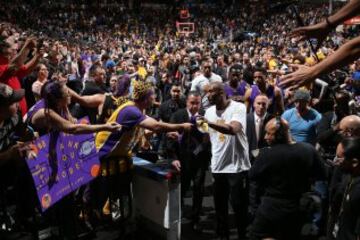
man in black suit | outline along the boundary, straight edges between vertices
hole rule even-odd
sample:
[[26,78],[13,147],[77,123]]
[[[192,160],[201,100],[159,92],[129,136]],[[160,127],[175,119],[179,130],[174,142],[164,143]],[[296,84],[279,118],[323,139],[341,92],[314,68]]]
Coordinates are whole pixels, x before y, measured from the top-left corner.
[[[161,103],[158,113],[158,120],[160,120],[164,122],[170,122],[171,117],[174,113],[180,109],[184,109],[186,105],[185,100],[186,99],[182,97],[182,93],[181,86],[177,84],[168,85],[170,86],[170,94],[171,98]],[[166,148],[167,142],[166,135],[167,134],[163,133],[159,135],[159,141],[158,153],[166,158]]]
[[[249,154],[251,163],[253,164],[255,158],[253,152],[254,150],[262,148],[268,146],[264,138],[265,134],[265,125],[273,116],[267,112],[269,104],[269,100],[267,96],[262,93],[255,98],[253,108],[254,106],[254,112],[247,113],[247,117],[246,132],[247,136],[249,145]],[[253,217],[260,202],[259,196],[261,196],[262,189],[260,189],[254,181],[249,181],[249,200],[250,212]]]
[[[248,113],[247,116],[247,123],[246,132],[248,140],[250,153],[249,156],[252,156],[251,152],[256,149],[262,148],[268,145],[264,139],[265,131],[265,125],[273,116],[267,112],[269,104],[269,100],[267,96],[262,93],[255,98],[254,103],[254,112]],[[253,160],[253,158],[250,159]]]
[[192,215],[191,217],[193,230],[197,231],[201,231],[199,224],[199,217],[202,205],[202,201],[204,193],[204,185],[205,175],[210,159],[210,142],[207,134],[201,133],[196,127],[196,118],[198,117],[201,104],[201,95],[197,92],[190,92],[187,97],[186,108],[179,110],[172,115],[170,122],[173,123],[181,123],[190,122],[194,124],[193,128],[190,132],[178,133],[173,133],[169,134],[172,135],[167,142],[167,153],[172,166],[178,171],[181,172],[181,193],[183,197],[189,188],[192,180],[193,182],[193,198]]

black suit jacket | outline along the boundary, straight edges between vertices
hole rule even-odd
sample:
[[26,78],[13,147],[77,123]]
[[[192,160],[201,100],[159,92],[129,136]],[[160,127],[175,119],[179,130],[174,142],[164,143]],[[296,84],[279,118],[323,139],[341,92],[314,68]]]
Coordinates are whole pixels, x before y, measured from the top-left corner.
[[[168,139],[166,146],[167,152],[169,158],[169,162],[175,160],[179,160],[183,163],[181,164],[201,166],[207,165],[210,159],[210,141],[204,141],[205,135],[199,132],[195,127],[189,132],[184,132],[181,141],[176,140],[172,139]],[[190,122],[189,116],[186,108],[179,110],[172,115],[170,122],[173,123],[181,123]],[[196,151],[196,149],[201,149],[200,151]]]
[[248,139],[250,154],[252,150],[253,150],[265,147],[268,145],[264,139],[265,135],[265,126],[268,121],[273,118],[273,115],[272,115],[268,113],[266,114],[262,128],[260,130],[260,139],[257,139],[256,135],[255,122],[254,112],[252,112],[247,114],[246,134]]
[[[321,120],[317,126],[317,131],[318,133],[317,140],[326,153],[334,153],[336,152],[336,148],[338,144],[341,140],[341,136],[338,132],[333,130],[332,123],[334,116],[334,111],[330,111],[322,115],[322,119]],[[341,119],[338,116],[336,121],[335,124],[339,123]]]

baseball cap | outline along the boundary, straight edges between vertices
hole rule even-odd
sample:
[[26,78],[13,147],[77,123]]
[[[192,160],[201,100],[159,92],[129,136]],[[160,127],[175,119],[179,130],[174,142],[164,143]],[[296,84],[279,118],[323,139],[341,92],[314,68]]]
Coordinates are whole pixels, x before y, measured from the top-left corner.
[[294,96],[294,100],[296,101],[301,100],[310,101],[311,98],[310,93],[308,90],[304,89],[299,89],[295,92]]
[[11,105],[12,103],[19,102],[25,95],[25,90],[23,89],[13,90],[12,88],[5,84],[0,83],[0,101],[2,104]]
[[111,68],[116,66],[115,62],[112,60],[108,60],[106,63],[106,68]]

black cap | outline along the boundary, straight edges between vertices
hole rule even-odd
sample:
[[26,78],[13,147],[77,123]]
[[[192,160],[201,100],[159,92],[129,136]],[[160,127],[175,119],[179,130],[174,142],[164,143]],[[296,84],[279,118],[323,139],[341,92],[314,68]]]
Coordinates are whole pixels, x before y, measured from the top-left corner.
[[13,103],[18,102],[25,96],[25,90],[23,89],[14,90],[6,84],[0,83],[0,102],[1,104],[10,105]]

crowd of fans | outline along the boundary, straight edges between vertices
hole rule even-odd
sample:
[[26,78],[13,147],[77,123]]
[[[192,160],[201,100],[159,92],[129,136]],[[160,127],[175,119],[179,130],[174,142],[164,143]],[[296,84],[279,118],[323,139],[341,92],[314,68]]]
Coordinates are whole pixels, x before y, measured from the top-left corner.
[[[280,81],[283,76],[296,70],[298,65],[313,66],[327,58],[360,32],[357,25],[341,25],[319,40],[301,41],[289,33],[299,25],[298,16],[307,26],[323,21],[329,13],[328,5],[311,3],[298,6],[299,16],[287,4],[275,5],[252,3],[229,5],[194,5],[189,8],[189,22],[195,22],[195,32],[181,35],[176,27],[180,8],[145,8],[135,12],[122,4],[109,2],[88,4],[78,3],[65,4],[45,1],[40,5],[20,0],[3,2],[0,7],[0,157],[2,189],[15,185],[18,196],[15,227],[23,230],[28,227],[27,217],[31,216],[36,205],[35,199],[24,202],[23,198],[32,188],[22,179],[28,179],[25,163],[20,160],[29,149],[27,142],[38,135],[56,132],[77,134],[97,132],[96,142],[102,162],[110,147],[116,149],[120,146],[109,142],[110,137],[125,138],[121,131],[138,125],[145,130],[143,139],[137,142],[134,154],[155,161],[167,158],[171,166],[182,174],[182,194],[187,192],[193,180],[193,230],[201,231],[200,218],[205,174],[209,167],[211,154],[226,154],[218,149],[227,149],[227,145],[235,145],[234,149],[245,151],[249,158],[239,169],[256,177],[261,172],[258,165],[252,171],[249,164],[256,164],[256,150],[271,145],[267,124],[275,115],[283,118],[277,123],[289,128],[292,140],[310,144],[320,152],[327,172],[319,171],[314,177],[313,192],[321,201],[321,210],[310,214],[310,232],[317,236],[326,235],[330,239],[357,239],[360,235],[360,209],[352,204],[352,213],[345,202],[352,191],[357,197],[360,187],[358,178],[340,172],[344,152],[356,155],[356,143],[343,141],[339,151],[339,143],[345,137],[359,137],[360,121],[360,59],[329,74],[320,75],[314,82],[297,90],[281,86]],[[228,238],[227,208],[218,207],[226,205],[229,197],[236,215],[239,237],[245,236],[247,226],[254,218],[259,225],[256,213],[259,206],[262,186],[255,180],[249,180],[247,175],[225,177],[220,173],[230,173],[225,161],[216,166],[212,163],[211,167],[215,181],[214,197],[218,223],[217,232],[220,237]],[[113,206],[107,199],[94,203],[102,184],[98,183],[87,186],[79,193],[84,209],[80,215],[90,229],[96,227],[96,221]],[[230,99],[234,113],[243,106],[237,103],[245,103],[244,112],[248,114],[242,123],[245,139],[228,143],[226,135],[236,135],[237,126],[224,127],[228,122],[212,123],[213,116],[222,112],[213,111],[212,105],[221,106]],[[186,117],[205,116],[204,123],[209,119],[209,128],[223,133],[215,137],[210,133],[210,139],[197,131],[195,145],[181,142],[185,135],[200,123],[191,118],[192,125],[185,125]],[[126,122],[111,121],[122,108],[132,106],[139,108],[126,111],[134,116]],[[77,124],[76,119],[89,116],[91,125]],[[261,239],[252,227],[252,239]],[[310,45],[322,44],[314,53]],[[184,160],[195,159],[199,162],[194,165]],[[183,146],[192,154],[180,153]],[[351,220],[344,220],[342,214],[347,214]],[[333,12],[343,6],[335,4]],[[120,155],[111,154],[112,159]],[[221,99],[223,93],[227,101]],[[278,239],[287,239],[280,235]]]

